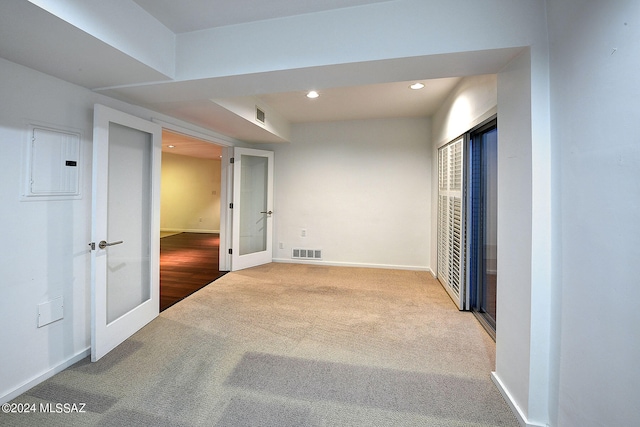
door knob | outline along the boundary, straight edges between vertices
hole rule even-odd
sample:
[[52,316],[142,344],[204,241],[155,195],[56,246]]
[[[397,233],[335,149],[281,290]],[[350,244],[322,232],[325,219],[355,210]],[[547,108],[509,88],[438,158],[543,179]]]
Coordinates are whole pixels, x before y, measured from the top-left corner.
[[98,246],[100,249],[104,249],[109,246],[113,246],[116,245],[121,244],[124,242],[122,241],[118,241],[109,243],[103,240],[99,242]]
[[262,211],[259,213],[270,215],[272,215],[273,212],[270,210],[268,211]]

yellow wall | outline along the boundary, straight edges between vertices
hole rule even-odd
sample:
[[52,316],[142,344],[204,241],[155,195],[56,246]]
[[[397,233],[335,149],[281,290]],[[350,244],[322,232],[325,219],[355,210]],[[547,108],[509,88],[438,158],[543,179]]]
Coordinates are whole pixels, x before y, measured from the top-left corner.
[[172,154],[163,152],[162,161],[161,219],[161,230],[168,231],[215,232],[220,231],[220,193],[221,165],[219,160],[204,159]]

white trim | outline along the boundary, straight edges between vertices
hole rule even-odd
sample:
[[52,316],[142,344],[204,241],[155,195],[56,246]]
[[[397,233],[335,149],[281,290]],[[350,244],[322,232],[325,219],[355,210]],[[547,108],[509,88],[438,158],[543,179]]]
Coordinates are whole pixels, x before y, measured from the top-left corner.
[[228,250],[232,247],[232,209],[228,208],[233,200],[233,165],[229,162],[233,155],[233,147],[222,147],[221,171],[220,194],[220,229],[219,252],[219,271],[231,271],[231,255]]
[[90,355],[90,348],[81,351],[75,355],[63,362],[46,371],[42,374],[34,378],[6,394],[0,397],[0,404],[3,404],[12,400],[39,384],[59,373],[78,362],[84,359]]
[[177,133],[203,140],[222,147],[221,169],[220,214],[220,230],[219,267],[221,271],[227,271],[231,270],[231,256],[227,253],[231,245],[232,226],[231,217],[231,213],[228,207],[233,198],[232,190],[233,168],[229,163],[229,159],[233,156],[232,150],[235,145],[242,142],[237,140],[215,132],[196,126],[189,125],[189,127],[164,121],[156,118],[152,118],[152,122],[159,124],[162,128]]
[[162,128],[167,129],[173,132],[189,136],[226,147],[231,147],[237,144],[239,141],[221,134],[201,128],[197,130],[180,125],[175,124],[154,118],[151,121],[161,126]]
[[301,260],[286,258],[274,258],[272,261],[275,263],[307,264],[312,265],[319,265],[330,266],[347,267],[368,268],[391,269],[430,272],[435,278],[435,275],[430,267],[385,264],[363,263],[336,262],[326,261]]
[[491,373],[491,378],[494,383],[511,409],[513,413],[517,419],[521,427],[548,427],[548,424],[542,424],[529,422],[521,409],[517,404],[500,379],[495,371]]
[[163,232],[171,232],[180,233],[184,232],[191,233],[200,233],[215,234],[219,234],[221,230],[201,229],[183,229],[165,228],[161,228],[160,231]]

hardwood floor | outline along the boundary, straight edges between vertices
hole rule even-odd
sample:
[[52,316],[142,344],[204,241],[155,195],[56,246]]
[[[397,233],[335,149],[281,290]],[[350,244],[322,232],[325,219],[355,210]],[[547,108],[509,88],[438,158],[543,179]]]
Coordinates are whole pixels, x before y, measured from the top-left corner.
[[206,233],[182,233],[162,238],[160,243],[160,311],[162,311],[225,274],[219,271],[219,235]]

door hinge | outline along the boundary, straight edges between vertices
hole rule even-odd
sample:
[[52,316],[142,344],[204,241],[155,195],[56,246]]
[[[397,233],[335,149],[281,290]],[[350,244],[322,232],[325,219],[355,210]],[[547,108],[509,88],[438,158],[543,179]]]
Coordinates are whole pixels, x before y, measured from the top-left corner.
[[228,251],[229,255],[232,255],[232,250],[231,247]]
[[234,164],[235,160],[232,156],[230,159],[230,163],[233,164]]
[[233,203],[230,203],[229,206],[230,209],[233,209]]

